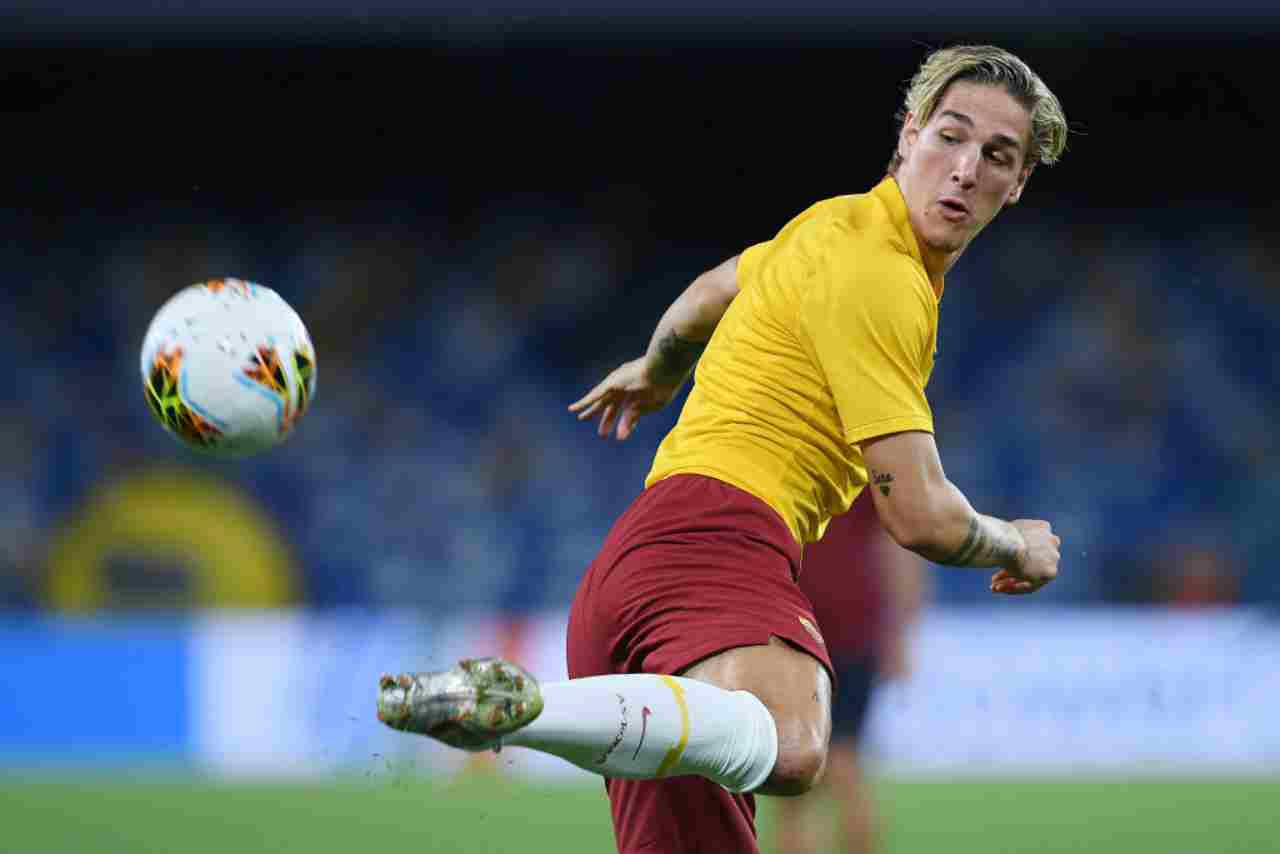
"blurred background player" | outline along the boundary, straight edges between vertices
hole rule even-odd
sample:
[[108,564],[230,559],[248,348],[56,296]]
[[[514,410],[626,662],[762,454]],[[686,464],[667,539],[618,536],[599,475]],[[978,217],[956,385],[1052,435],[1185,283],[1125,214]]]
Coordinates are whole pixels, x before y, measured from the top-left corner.
[[[873,693],[881,682],[906,678],[910,671],[910,633],[924,600],[927,584],[926,561],[895,543],[880,523],[870,494],[862,493],[847,513],[833,519],[822,539],[804,548],[799,585],[813,604],[818,626],[832,659],[837,678],[832,697],[832,730],[825,777],[815,789],[803,797],[776,800],[776,850],[788,854],[817,854],[834,850],[847,854],[868,854],[879,849],[882,823],[861,756],[860,746]],[[832,828],[830,807],[835,807],[836,821]],[[836,844],[827,844],[834,830]]]

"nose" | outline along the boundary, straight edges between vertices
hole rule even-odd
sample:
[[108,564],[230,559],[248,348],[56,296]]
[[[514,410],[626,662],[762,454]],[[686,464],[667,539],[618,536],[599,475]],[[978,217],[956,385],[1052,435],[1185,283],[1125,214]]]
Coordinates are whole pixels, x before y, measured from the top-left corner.
[[965,189],[972,187],[976,182],[976,176],[978,165],[980,161],[980,153],[971,149],[958,153],[953,164],[951,179],[956,184]]

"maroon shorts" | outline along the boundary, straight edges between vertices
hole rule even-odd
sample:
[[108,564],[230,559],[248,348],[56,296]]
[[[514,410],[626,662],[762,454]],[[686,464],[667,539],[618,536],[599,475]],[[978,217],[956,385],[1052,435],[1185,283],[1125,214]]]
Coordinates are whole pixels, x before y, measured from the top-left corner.
[[[624,673],[679,674],[699,661],[729,648],[768,644],[771,636],[781,637],[812,655],[831,672],[831,661],[817,631],[812,606],[797,585],[801,551],[780,516],[760,499],[721,481],[698,475],[675,475],[645,490],[617,521],[581,583],[571,609],[567,640],[568,671],[571,678]],[[673,854],[757,852],[752,795],[733,794],[705,778],[688,776],[654,781],[606,780],[620,854]]]

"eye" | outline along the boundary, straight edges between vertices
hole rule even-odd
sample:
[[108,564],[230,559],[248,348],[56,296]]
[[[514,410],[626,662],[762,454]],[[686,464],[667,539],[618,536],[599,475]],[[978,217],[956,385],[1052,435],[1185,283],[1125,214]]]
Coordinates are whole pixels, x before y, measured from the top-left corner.
[[958,138],[951,134],[947,132],[941,132],[940,135],[943,140],[947,143],[952,144],[958,142]]

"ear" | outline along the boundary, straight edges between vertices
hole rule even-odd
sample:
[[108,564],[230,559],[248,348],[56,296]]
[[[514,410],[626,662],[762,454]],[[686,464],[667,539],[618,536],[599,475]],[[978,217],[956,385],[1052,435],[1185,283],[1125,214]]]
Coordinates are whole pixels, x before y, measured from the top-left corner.
[[914,114],[908,113],[900,131],[897,147],[898,156],[905,161],[918,139],[920,130],[916,124]]
[[1005,207],[1009,207],[1017,204],[1020,199],[1032,172],[1034,171],[1035,163],[1032,162],[1023,167],[1017,182],[1006,198]]

